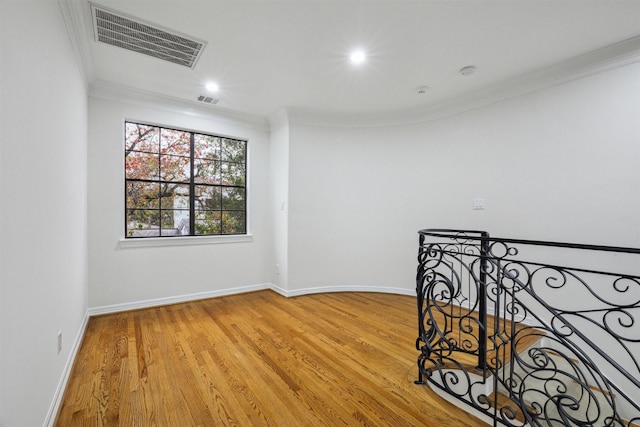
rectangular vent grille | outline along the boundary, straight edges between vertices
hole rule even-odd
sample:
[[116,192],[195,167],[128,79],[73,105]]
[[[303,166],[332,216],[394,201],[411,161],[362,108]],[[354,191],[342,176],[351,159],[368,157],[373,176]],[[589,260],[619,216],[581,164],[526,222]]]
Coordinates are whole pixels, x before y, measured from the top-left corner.
[[94,28],[94,33],[96,41],[105,43],[181,65],[193,68],[206,43],[159,27],[125,15],[121,13],[111,11],[92,5]]
[[200,95],[198,98],[198,101],[210,104],[217,105],[220,100],[221,99],[205,96]]

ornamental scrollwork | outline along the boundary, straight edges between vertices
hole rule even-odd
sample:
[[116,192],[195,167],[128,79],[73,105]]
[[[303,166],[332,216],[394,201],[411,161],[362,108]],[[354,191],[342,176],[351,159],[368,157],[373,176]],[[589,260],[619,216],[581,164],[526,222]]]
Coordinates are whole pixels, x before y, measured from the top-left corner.
[[604,426],[631,427],[640,424],[640,321],[640,276],[598,270],[594,265],[574,266],[545,263],[524,255],[531,245],[537,249],[548,247],[576,251],[578,260],[580,251],[604,251],[640,255],[640,250],[493,238],[483,231],[421,230],[416,288],[418,299],[419,335],[417,339],[419,383],[427,383],[455,397],[468,406],[507,426]]

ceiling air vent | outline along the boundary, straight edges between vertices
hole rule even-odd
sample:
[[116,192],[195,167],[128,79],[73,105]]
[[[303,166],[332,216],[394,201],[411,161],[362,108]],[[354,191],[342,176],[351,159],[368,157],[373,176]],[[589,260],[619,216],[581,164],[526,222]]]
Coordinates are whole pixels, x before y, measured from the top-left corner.
[[220,99],[207,96],[203,96],[201,94],[198,98],[198,101],[209,104],[216,105],[220,100]]
[[158,26],[124,14],[106,9],[96,5],[92,5],[92,11],[95,37],[96,41],[105,43],[181,65],[193,68],[206,42],[194,39],[174,31],[165,29]]

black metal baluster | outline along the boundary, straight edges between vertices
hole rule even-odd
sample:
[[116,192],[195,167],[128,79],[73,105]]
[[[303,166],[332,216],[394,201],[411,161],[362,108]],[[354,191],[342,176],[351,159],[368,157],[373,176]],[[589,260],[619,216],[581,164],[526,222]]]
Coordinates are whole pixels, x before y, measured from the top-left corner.
[[481,371],[486,379],[487,336],[487,332],[486,328],[487,322],[487,303],[486,286],[488,262],[489,240],[489,233],[483,232],[480,248],[480,265],[479,280],[477,284],[477,293],[479,301],[479,318],[480,323],[479,332],[478,365],[477,369]]

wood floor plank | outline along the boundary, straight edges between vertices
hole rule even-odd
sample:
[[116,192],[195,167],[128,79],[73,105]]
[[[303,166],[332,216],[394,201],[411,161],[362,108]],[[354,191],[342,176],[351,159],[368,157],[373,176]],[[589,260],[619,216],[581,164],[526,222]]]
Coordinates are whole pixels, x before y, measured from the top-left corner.
[[415,341],[417,330],[415,297],[372,293],[329,293],[286,298],[270,291],[243,294],[91,318],[83,342],[76,359],[55,426],[414,426],[435,426],[478,427],[486,424],[437,396],[426,386],[412,383],[417,375]]

